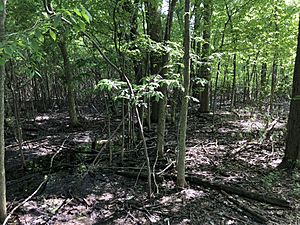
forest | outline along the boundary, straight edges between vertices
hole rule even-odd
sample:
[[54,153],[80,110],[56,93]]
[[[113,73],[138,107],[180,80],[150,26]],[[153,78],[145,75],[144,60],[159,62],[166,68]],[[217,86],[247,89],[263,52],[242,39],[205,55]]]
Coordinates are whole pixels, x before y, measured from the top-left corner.
[[0,0],[0,223],[4,225],[63,225],[160,224],[164,225],[249,224],[300,224],[300,2],[296,0],[65,0]]

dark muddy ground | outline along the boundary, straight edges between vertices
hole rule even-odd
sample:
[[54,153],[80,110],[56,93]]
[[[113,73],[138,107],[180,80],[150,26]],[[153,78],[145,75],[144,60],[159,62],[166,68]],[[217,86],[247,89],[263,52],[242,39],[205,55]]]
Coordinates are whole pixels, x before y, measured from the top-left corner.
[[[156,166],[158,191],[151,200],[147,198],[147,184],[145,180],[125,174],[143,174],[145,170],[142,145],[137,139],[137,145],[126,150],[124,162],[120,162],[121,138],[121,130],[114,136],[110,147],[113,152],[113,162],[109,165],[109,147],[102,148],[98,166],[90,167],[99,150],[91,151],[91,142],[95,136],[102,140],[108,140],[108,125],[106,117],[95,113],[86,113],[82,127],[74,129],[68,126],[66,114],[62,112],[42,114],[35,118],[24,122],[24,151],[27,162],[27,172],[22,170],[17,146],[7,131],[7,187],[9,206],[8,212],[33,193],[47,176],[47,181],[35,195],[16,210],[10,220],[9,224],[74,224],[162,224],[166,225],[181,224],[262,224],[260,216],[264,219],[266,224],[300,224],[299,204],[300,190],[300,175],[297,171],[292,173],[284,172],[275,169],[283,157],[286,113],[280,113],[281,116],[272,118],[246,110],[240,110],[234,113],[223,111],[218,112],[214,117],[210,114],[200,116],[191,110],[187,140],[187,172],[207,181],[230,185],[254,192],[287,200],[292,205],[289,209],[260,202],[203,186],[196,185],[190,182],[188,187],[183,190],[178,189],[170,176],[176,172],[174,167],[177,129],[174,125],[168,124],[166,155],[164,159],[158,161]],[[152,165],[155,160],[155,134],[154,129],[146,130],[146,134]],[[121,118],[112,118],[111,123],[111,133],[120,125]],[[255,211],[254,215],[245,208]]]

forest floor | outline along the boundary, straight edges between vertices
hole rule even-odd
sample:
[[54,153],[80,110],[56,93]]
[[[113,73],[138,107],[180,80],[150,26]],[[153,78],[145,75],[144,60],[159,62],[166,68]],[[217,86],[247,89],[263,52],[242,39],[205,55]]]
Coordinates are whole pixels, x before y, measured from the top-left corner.
[[[284,110],[272,118],[249,109],[243,109],[235,112],[219,111],[215,114],[198,114],[196,110],[190,110],[187,135],[187,173],[207,182],[226,185],[266,196],[272,196],[288,201],[291,207],[287,208],[251,199],[210,186],[198,184],[190,181],[186,189],[178,189],[173,181],[177,130],[176,125],[168,124],[168,128],[165,159],[157,161],[155,169],[158,189],[151,199],[147,199],[147,184],[142,175],[146,171],[141,143],[137,140],[137,145],[126,151],[124,161],[120,162],[121,130],[114,136],[110,147],[113,152],[113,162],[109,164],[109,147],[102,148],[98,165],[93,167],[91,165],[99,150],[91,151],[91,143],[94,135],[103,140],[108,140],[107,118],[96,113],[85,113],[83,126],[75,129],[69,127],[65,112],[46,113],[32,119],[24,121],[24,141],[23,147],[28,169],[24,172],[21,167],[18,145],[7,134],[7,181],[8,213],[19,204],[8,224],[26,224],[30,225],[41,224],[142,224],[162,224],[166,225],[187,224],[300,224],[299,204],[300,192],[300,172],[286,172],[275,169],[283,157],[285,128],[288,110]],[[145,130],[152,166],[155,160],[155,126],[150,130]],[[111,132],[115,130],[121,122],[121,118],[112,118],[111,123]],[[24,201],[29,196],[42,184],[36,195]]]

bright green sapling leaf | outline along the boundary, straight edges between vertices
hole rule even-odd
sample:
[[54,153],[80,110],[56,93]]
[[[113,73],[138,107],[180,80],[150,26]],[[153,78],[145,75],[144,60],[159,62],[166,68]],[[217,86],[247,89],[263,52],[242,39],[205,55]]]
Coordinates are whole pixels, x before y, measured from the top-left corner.
[[56,41],[57,38],[55,32],[54,31],[50,29],[49,32],[50,35],[53,40]]

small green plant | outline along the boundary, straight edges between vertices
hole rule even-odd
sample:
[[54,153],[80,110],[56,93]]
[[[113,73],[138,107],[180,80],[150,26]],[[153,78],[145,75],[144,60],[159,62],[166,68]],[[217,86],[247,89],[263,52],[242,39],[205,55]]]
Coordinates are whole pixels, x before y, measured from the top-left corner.
[[293,197],[298,198],[300,197],[300,184],[298,182],[294,182],[293,187],[291,193]]
[[280,172],[270,172],[270,173],[263,177],[262,181],[263,181],[264,186],[269,187],[273,186],[273,184],[279,180],[280,180]]

